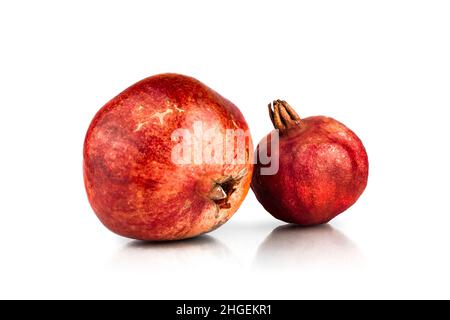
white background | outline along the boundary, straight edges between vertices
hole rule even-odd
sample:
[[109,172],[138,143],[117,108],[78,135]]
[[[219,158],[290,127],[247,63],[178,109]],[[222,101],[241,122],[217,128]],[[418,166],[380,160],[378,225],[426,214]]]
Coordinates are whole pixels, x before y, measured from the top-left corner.
[[[0,10],[0,298],[301,298],[450,298],[449,126],[450,120],[450,3],[446,1],[157,1],[1,1]],[[143,244],[118,237],[105,229],[95,216],[86,199],[82,177],[82,148],[85,132],[96,111],[111,98],[136,81],[160,72],[175,72],[194,76],[238,105],[249,123],[255,143],[272,129],[265,105],[274,98],[284,98],[294,105],[301,116],[328,115],[342,121],[359,135],[368,150],[370,165],[369,185],[358,203],[327,226],[309,229],[275,229],[283,224],[264,211],[251,192],[233,219],[217,231],[195,240],[165,244]]]

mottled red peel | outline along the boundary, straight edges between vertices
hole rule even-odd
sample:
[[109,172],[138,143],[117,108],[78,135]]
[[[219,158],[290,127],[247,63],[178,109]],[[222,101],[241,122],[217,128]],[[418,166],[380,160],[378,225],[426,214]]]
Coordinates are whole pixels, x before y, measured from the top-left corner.
[[[172,140],[171,135],[176,128],[184,128],[192,131],[195,121],[201,121],[205,127],[219,129],[222,133],[227,129],[237,129],[248,130],[247,123],[237,107],[214,91],[193,78],[176,74],[162,74],[142,80],[124,91],[107,103],[94,117],[85,138],[83,167],[86,190],[91,205],[98,217],[105,226],[117,234],[131,238],[145,240],[174,240],[192,237],[213,230],[228,220],[239,207],[248,191],[252,173],[252,165],[250,161],[240,164],[191,164],[181,165],[173,163],[171,157],[172,150],[177,141]],[[231,177],[239,176],[245,170],[245,174],[233,184],[233,188],[224,190],[226,197],[221,199],[217,189],[212,201],[211,194],[216,182]],[[248,150],[245,159],[250,160]],[[251,139],[248,144],[251,151]]]
[[[271,150],[271,157],[279,157],[279,172],[274,175],[260,175],[261,162],[256,164],[251,186],[257,198],[267,211],[280,220],[301,225],[313,225],[326,223],[355,203],[366,187],[368,176],[368,158],[364,147],[360,139],[349,129],[341,123],[331,118],[319,116],[301,119],[286,102],[279,100],[273,102],[274,110],[269,106],[269,113],[275,128],[280,130],[279,151]],[[257,154],[263,154],[270,150],[270,140],[260,143],[257,148]]]

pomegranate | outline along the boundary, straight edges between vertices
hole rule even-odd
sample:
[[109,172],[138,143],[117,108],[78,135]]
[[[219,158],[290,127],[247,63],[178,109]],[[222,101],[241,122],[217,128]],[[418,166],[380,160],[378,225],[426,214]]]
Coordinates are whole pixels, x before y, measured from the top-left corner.
[[113,232],[126,237],[143,240],[173,240],[193,237],[215,229],[224,223],[235,213],[249,190],[252,173],[252,144],[247,124],[239,109],[229,101],[194,78],[177,74],[162,74],[147,78],[131,86],[110,101],[98,111],[91,123],[85,138],[83,169],[85,186],[90,204],[101,222]]
[[366,187],[368,176],[368,158],[364,147],[357,135],[341,123],[331,118],[323,116],[317,116],[301,119],[295,111],[286,101],[277,100],[268,106],[270,117],[275,128],[279,134],[279,141],[278,148],[273,148],[273,139],[278,137],[273,131],[257,146],[257,155],[270,155],[270,159],[278,159],[278,171],[274,174],[265,174],[261,169],[266,165],[259,160],[256,164],[251,186],[257,198],[264,208],[276,218],[288,222],[306,226],[326,223],[347,209],[355,203]]

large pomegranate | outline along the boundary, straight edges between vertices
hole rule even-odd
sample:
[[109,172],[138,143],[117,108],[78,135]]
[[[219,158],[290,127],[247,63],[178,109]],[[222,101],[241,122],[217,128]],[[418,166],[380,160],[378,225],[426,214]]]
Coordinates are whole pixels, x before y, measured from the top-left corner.
[[252,176],[251,142],[246,121],[237,107],[214,91],[193,78],[177,74],[161,74],[144,79],[125,90],[102,107],[92,121],[86,135],[84,146],[84,179],[88,198],[93,209],[103,224],[115,233],[127,237],[144,240],[172,240],[193,237],[212,230],[223,224],[234,214],[247,194]]
[[270,154],[270,158],[278,160],[279,170],[274,174],[266,174],[260,170],[266,166],[260,160],[255,166],[255,170],[251,186],[257,198],[267,211],[280,220],[301,225],[313,225],[325,223],[344,211],[355,203],[366,187],[368,176],[368,158],[364,147],[360,139],[351,130],[341,123],[329,117],[318,116],[301,119],[290,105],[284,101],[278,100],[269,105],[269,113],[274,126],[279,131],[279,148],[273,148],[273,139],[278,136],[271,133],[257,146],[257,154],[262,155]]

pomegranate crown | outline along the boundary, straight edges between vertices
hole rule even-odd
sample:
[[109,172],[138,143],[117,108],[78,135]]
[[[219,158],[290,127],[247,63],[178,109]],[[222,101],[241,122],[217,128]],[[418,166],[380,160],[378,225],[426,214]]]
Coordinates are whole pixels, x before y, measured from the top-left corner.
[[275,128],[279,130],[282,134],[283,133],[287,132],[290,128],[294,127],[301,126],[302,122],[301,118],[299,116],[296,112],[286,101],[278,99],[268,104],[269,114],[272,122]]

